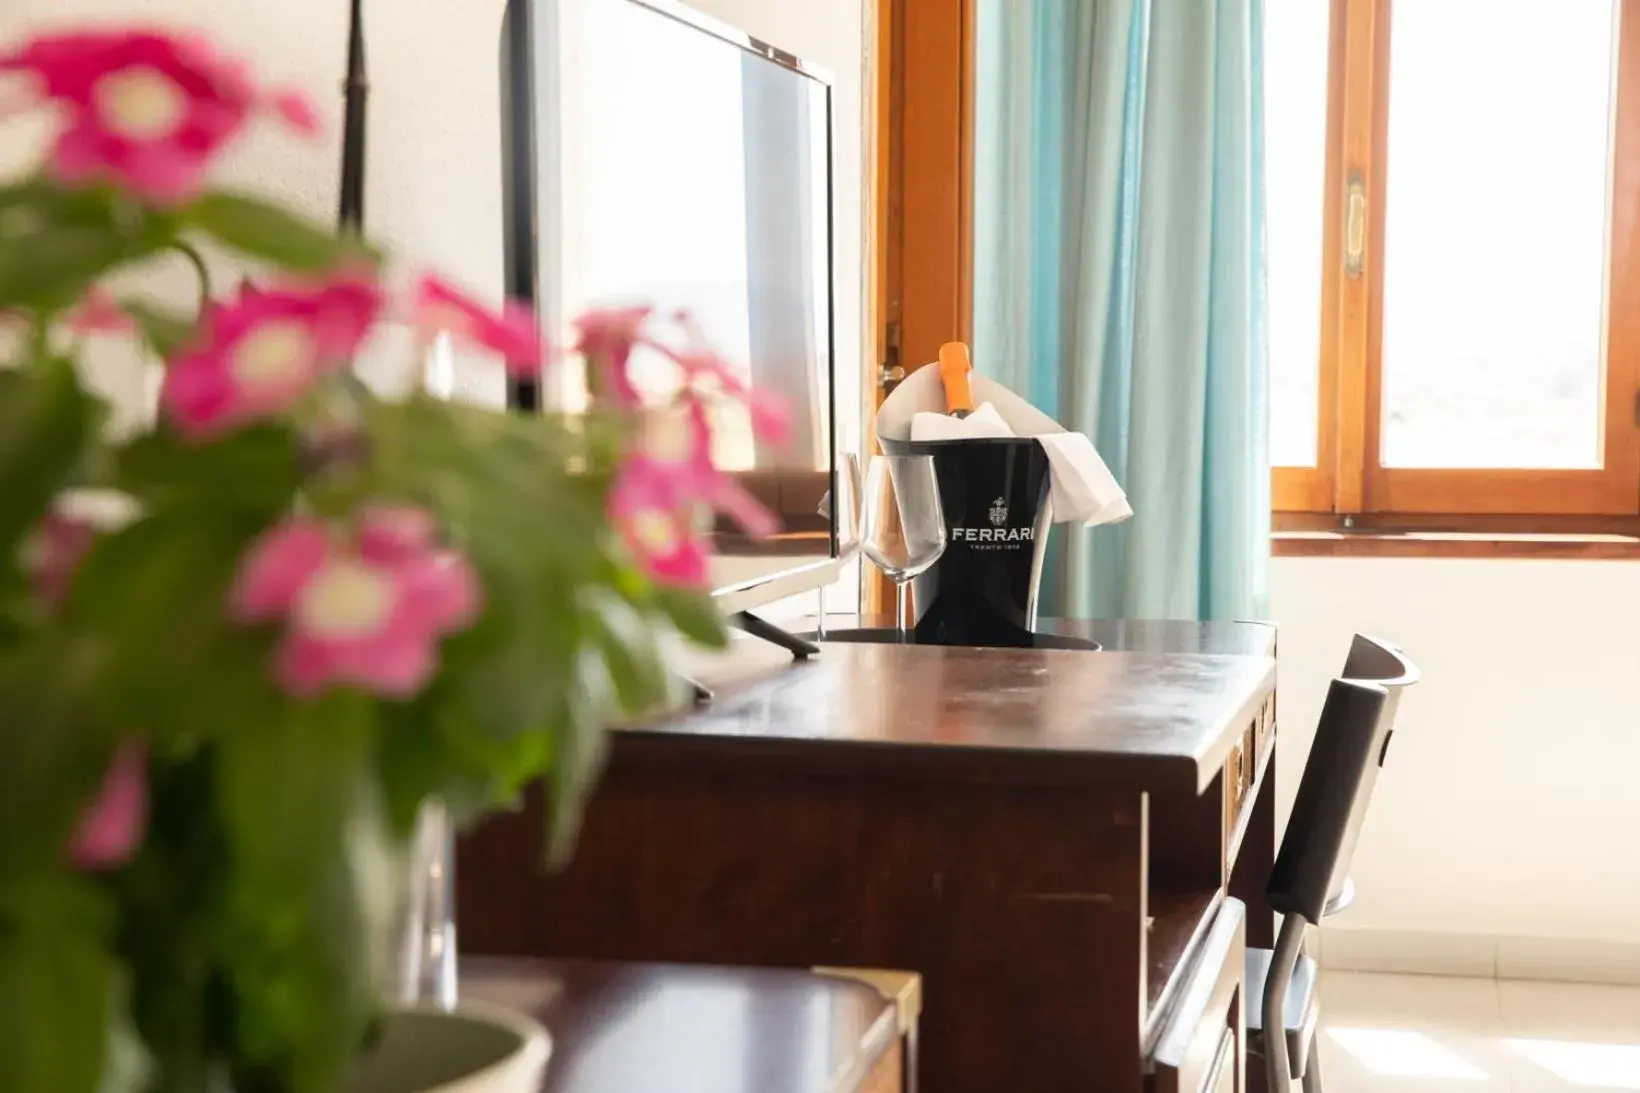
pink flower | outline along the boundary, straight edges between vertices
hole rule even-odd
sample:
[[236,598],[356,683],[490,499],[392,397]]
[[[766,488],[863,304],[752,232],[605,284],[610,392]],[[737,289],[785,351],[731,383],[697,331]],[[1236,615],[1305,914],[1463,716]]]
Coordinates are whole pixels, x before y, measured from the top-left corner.
[[780,527],[778,518],[751,494],[742,487],[732,475],[722,472],[705,499],[712,508],[733,520],[752,538],[765,538],[778,532]]
[[170,363],[160,399],[169,417],[186,436],[198,440],[212,439],[247,423],[289,411],[312,390],[322,376],[341,370],[351,359],[381,311],[382,296],[375,284],[350,271],[324,283],[245,292],[236,302],[211,309],[203,324],[201,341]]
[[22,569],[31,582],[36,595],[49,604],[58,605],[66,594],[73,575],[94,541],[94,529],[87,521],[54,510],[44,516],[23,544]]
[[147,804],[146,746],[138,742],[127,742],[119,748],[96,795],[82,813],[70,846],[70,856],[75,866],[83,870],[98,871],[120,866],[132,857],[140,843],[145,828]]
[[631,382],[628,368],[632,351],[640,344],[648,344],[642,333],[653,309],[647,307],[592,310],[582,315],[573,324],[577,333],[575,351],[598,369],[606,382],[607,389],[621,405],[634,406],[640,404],[641,396]]
[[489,311],[439,278],[430,275],[423,277],[417,285],[414,302],[416,324],[425,337],[448,331],[456,339],[496,352],[504,357],[510,371],[517,375],[528,375],[540,366],[542,357],[540,340],[533,310],[510,300],[499,314]]
[[620,533],[642,569],[660,583],[688,587],[700,587],[707,581],[707,556],[700,538],[691,524],[689,509],[680,503],[668,480],[658,475],[650,464],[636,463],[624,467],[610,493],[608,505],[610,520]]
[[322,125],[316,108],[311,98],[306,93],[296,89],[281,89],[267,96],[267,105],[292,129],[305,137],[318,137],[322,132]]
[[64,324],[77,333],[129,334],[136,330],[136,323],[124,310],[110,291],[102,285],[93,285],[86,292],[77,305],[64,316]]
[[42,96],[66,108],[66,119],[53,151],[53,168],[60,180],[72,184],[107,178],[130,189],[137,196],[163,205],[186,201],[201,189],[205,170],[218,150],[241,131],[254,110],[265,107],[301,128],[310,128],[311,108],[304,114],[300,101],[285,94],[268,97],[260,93],[241,64],[221,57],[203,39],[142,29],[45,34],[0,57],[0,69],[33,77]]
[[325,279],[305,284],[298,282],[290,286],[289,291],[298,295],[305,291],[311,294],[314,308],[315,333],[322,351],[327,357],[343,363],[351,362],[381,315],[386,303],[385,296],[378,281],[378,269],[367,262],[360,261],[341,267]]
[[699,501],[728,516],[756,538],[778,531],[778,519],[738,484],[734,477],[714,466],[710,449],[711,435],[706,407],[698,402],[682,402],[666,408],[649,411],[644,416],[639,445],[623,467],[623,473],[632,473],[664,484],[663,490],[681,504]]
[[280,682],[292,693],[307,698],[334,684],[355,686],[387,697],[406,698],[420,690],[435,671],[438,638],[468,626],[478,613],[481,594],[476,574],[462,556],[435,544],[431,517],[418,509],[377,506],[360,511],[352,535],[339,536],[317,520],[295,517],[265,534],[243,560],[229,603],[230,615],[242,622],[262,622],[284,617],[287,627],[275,667]]
[[697,403],[678,403],[671,406],[647,410],[641,415],[637,447],[628,459],[628,466],[648,466],[657,477],[667,479],[671,490],[678,496],[688,498],[703,498],[713,491],[720,473],[713,464],[711,450],[711,433],[705,408]]
[[783,443],[789,434],[791,422],[791,415],[784,399],[775,392],[753,388],[747,395],[747,404],[754,435],[775,444]]
[[710,449],[710,432],[705,408],[697,403],[682,403],[645,414],[639,445],[620,468],[609,502],[609,514],[641,567],[661,583],[697,586],[705,581],[705,550],[691,519],[703,507],[729,515],[751,535],[764,537],[778,529],[778,520],[731,476],[713,465]]
[[790,425],[790,414],[782,397],[777,393],[751,387],[737,376],[729,364],[716,353],[701,349],[691,349],[683,352],[668,352],[683,372],[687,398],[699,401],[727,397],[745,404],[749,413],[753,432],[756,437],[777,444],[786,440]]

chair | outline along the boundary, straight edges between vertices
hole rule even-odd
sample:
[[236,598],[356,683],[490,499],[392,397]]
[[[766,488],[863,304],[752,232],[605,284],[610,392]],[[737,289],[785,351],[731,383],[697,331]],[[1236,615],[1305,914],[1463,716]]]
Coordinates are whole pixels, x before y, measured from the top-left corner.
[[1290,1093],[1292,1080],[1302,1079],[1304,1093],[1321,1093],[1321,1066],[1312,1047],[1319,1015],[1315,961],[1302,953],[1306,929],[1347,907],[1355,895],[1348,871],[1377,776],[1386,756],[1401,692],[1419,679],[1418,670],[1395,648],[1359,634],[1354,638],[1342,676],[1331,683],[1285,834],[1266,889],[1271,905],[1283,918],[1274,950],[1248,950],[1246,973],[1247,997],[1262,997],[1262,1008],[1248,1007],[1250,1050],[1264,1057],[1268,1093]]

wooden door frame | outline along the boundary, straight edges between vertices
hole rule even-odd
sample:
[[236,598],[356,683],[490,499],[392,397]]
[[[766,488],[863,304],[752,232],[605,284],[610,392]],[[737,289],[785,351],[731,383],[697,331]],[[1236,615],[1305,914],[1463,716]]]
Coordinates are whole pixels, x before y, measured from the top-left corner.
[[[862,452],[874,451],[874,411],[883,396],[879,370],[885,365],[903,367],[907,373],[935,360],[940,345],[951,340],[972,341],[975,0],[864,0],[866,54],[864,121],[867,164],[864,221],[868,226],[866,313],[868,343],[875,351],[864,361],[867,414]],[[893,610],[892,585],[867,566],[862,603],[867,615]]]

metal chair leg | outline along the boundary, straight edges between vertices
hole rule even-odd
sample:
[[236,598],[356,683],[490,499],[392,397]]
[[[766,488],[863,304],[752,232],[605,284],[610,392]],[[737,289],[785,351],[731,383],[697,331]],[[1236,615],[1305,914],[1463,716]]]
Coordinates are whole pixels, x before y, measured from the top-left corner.
[[1267,1093],[1290,1093],[1293,1078],[1285,1032],[1285,999],[1298,960],[1301,955],[1306,922],[1300,915],[1290,914],[1283,919],[1265,982],[1262,1005]]
[[1320,1042],[1315,1042],[1311,1046],[1302,1083],[1303,1093],[1323,1093]]

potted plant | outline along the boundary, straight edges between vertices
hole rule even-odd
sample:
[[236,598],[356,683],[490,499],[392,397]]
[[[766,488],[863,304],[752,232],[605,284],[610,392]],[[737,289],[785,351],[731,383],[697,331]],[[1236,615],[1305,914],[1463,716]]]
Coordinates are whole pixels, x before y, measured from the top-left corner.
[[[0,1086],[7,1093],[332,1093],[376,1032],[407,843],[424,803],[437,799],[458,823],[509,803],[527,782],[548,781],[551,856],[566,853],[611,720],[664,702],[678,690],[667,660],[682,640],[721,645],[724,628],[706,593],[701,510],[718,509],[763,532],[771,520],[709,457],[714,422],[778,433],[781,417],[689,332],[657,333],[643,309],[584,316],[573,352],[545,367],[587,367],[595,406],[577,418],[499,414],[417,395],[384,401],[351,378],[349,363],[387,315],[494,350],[533,374],[544,362],[532,316],[511,307],[491,312],[432,274],[400,300],[386,289],[380,250],[321,228],[269,201],[212,186],[217,155],[260,117],[311,132],[315,115],[301,96],[268,88],[200,39],[141,28],[91,28],[0,48],[0,76],[20,77],[57,129],[47,161],[0,192],[0,559]],[[108,407],[80,381],[75,361],[90,330],[130,338],[166,363],[152,426],[115,440],[102,428]],[[175,251],[199,261],[202,248],[252,262],[246,286],[187,314],[110,285]],[[672,382],[637,384],[627,369],[636,347],[671,363]],[[474,1075],[428,1074],[428,1085],[474,1091],[503,1070]],[[424,1049],[439,1038],[425,1029],[407,1038]]]

